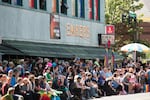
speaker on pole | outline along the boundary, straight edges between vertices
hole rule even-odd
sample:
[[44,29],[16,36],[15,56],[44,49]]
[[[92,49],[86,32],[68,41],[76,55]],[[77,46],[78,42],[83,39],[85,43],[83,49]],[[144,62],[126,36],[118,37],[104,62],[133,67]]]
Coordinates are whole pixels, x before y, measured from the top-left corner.
[[98,34],[98,44],[100,47],[101,43],[101,34]]

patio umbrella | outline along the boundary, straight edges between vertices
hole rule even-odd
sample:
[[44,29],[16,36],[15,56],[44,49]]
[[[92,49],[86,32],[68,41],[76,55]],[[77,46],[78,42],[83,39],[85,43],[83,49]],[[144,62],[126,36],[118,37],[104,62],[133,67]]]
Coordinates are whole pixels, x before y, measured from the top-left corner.
[[150,51],[150,48],[144,45],[145,44],[135,43],[130,43],[132,44],[128,44],[122,47],[121,46],[121,51],[128,52],[133,52],[134,59],[136,62],[136,52],[146,52]]
[[138,52],[136,51],[141,52],[146,52],[150,51],[150,48],[142,44],[138,43],[130,43],[132,44],[128,44],[122,47],[121,46],[121,51],[128,52],[133,52],[135,51]]

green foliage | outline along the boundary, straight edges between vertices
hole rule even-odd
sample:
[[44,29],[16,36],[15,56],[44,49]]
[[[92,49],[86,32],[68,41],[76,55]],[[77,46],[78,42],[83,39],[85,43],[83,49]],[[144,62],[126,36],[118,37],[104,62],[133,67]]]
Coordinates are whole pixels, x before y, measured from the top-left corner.
[[133,3],[135,3],[134,0],[106,0],[106,21],[107,25],[109,22],[109,24],[113,24],[121,22],[121,15],[124,14],[128,14],[129,11],[134,11],[132,12],[139,10],[144,6],[142,5],[144,4],[140,3],[136,5]]
[[[135,41],[136,35],[135,33],[141,34],[143,29],[143,28],[138,25],[143,21],[139,19],[141,18],[140,17],[144,16],[142,15],[133,17],[135,18],[133,19],[131,19],[129,24],[129,20],[128,18],[129,14],[129,11],[132,11],[134,16],[134,12],[141,9],[143,6],[143,4],[138,2],[140,0],[106,0],[106,9],[105,14],[106,24],[111,24],[115,25],[115,43],[114,48],[117,50],[123,45],[127,43],[129,43]],[[122,22],[122,14],[126,14],[124,22]],[[135,19],[137,20],[134,20]]]

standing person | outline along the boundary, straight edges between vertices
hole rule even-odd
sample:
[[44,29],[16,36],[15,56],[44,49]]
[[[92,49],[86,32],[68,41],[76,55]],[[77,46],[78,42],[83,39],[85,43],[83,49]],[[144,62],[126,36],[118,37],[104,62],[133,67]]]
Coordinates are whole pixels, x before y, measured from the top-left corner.
[[3,73],[5,73],[6,75],[7,71],[8,61],[6,60],[5,59],[2,63],[3,69]]
[[16,68],[18,69],[20,76],[24,76],[25,72],[24,63],[24,59],[20,59],[22,60],[19,60],[19,66],[18,64]]
[[52,79],[50,71],[50,68],[53,66],[49,66],[47,65],[44,70],[46,71],[43,73],[46,78],[47,82],[51,80]]
[[53,63],[52,64],[53,67],[56,67],[58,64],[58,60],[59,59],[55,58]]
[[98,65],[96,66],[100,67],[99,61],[100,62],[99,58],[96,58],[95,63],[94,61],[94,65]]
[[144,93],[144,87],[146,84],[146,79],[145,75],[146,73],[143,69],[142,67],[138,73],[138,79],[141,86],[142,93],[143,91]]
[[31,92],[34,93],[35,87],[35,76],[33,75],[29,75],[29,87]]
[[148,87],[147,92],[150,92],[150,67],[147,67],[146,69],[146,73],[145,77],[146,75],[147,85]]
[[12,61],[10,62],[9,62],[6,70],[7,74],[9,70],[13,70],[14,66],[14,63]]
[[10,81],[10,86],[14,86],[16,84],[16,80],[13,76],[14,72],[13,74],[13,70],[9,70],[8,72],[8,76],[11,80]]
[[43,75],[43,71],[44,67],[42,63],[38,63],[40,64],[37,64],[37,69],[38,67],[37,73],[38,75],[36,76]]

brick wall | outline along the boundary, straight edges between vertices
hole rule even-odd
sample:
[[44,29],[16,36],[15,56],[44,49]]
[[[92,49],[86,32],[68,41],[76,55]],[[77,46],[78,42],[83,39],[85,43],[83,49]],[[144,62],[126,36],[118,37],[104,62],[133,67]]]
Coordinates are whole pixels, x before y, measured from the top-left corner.
[[150,22],[144,22],[140,25],[142,26],[144,31],[143,32],[143,33],[139,35],[139,37],[141,40],[145,40],[150,41]]

